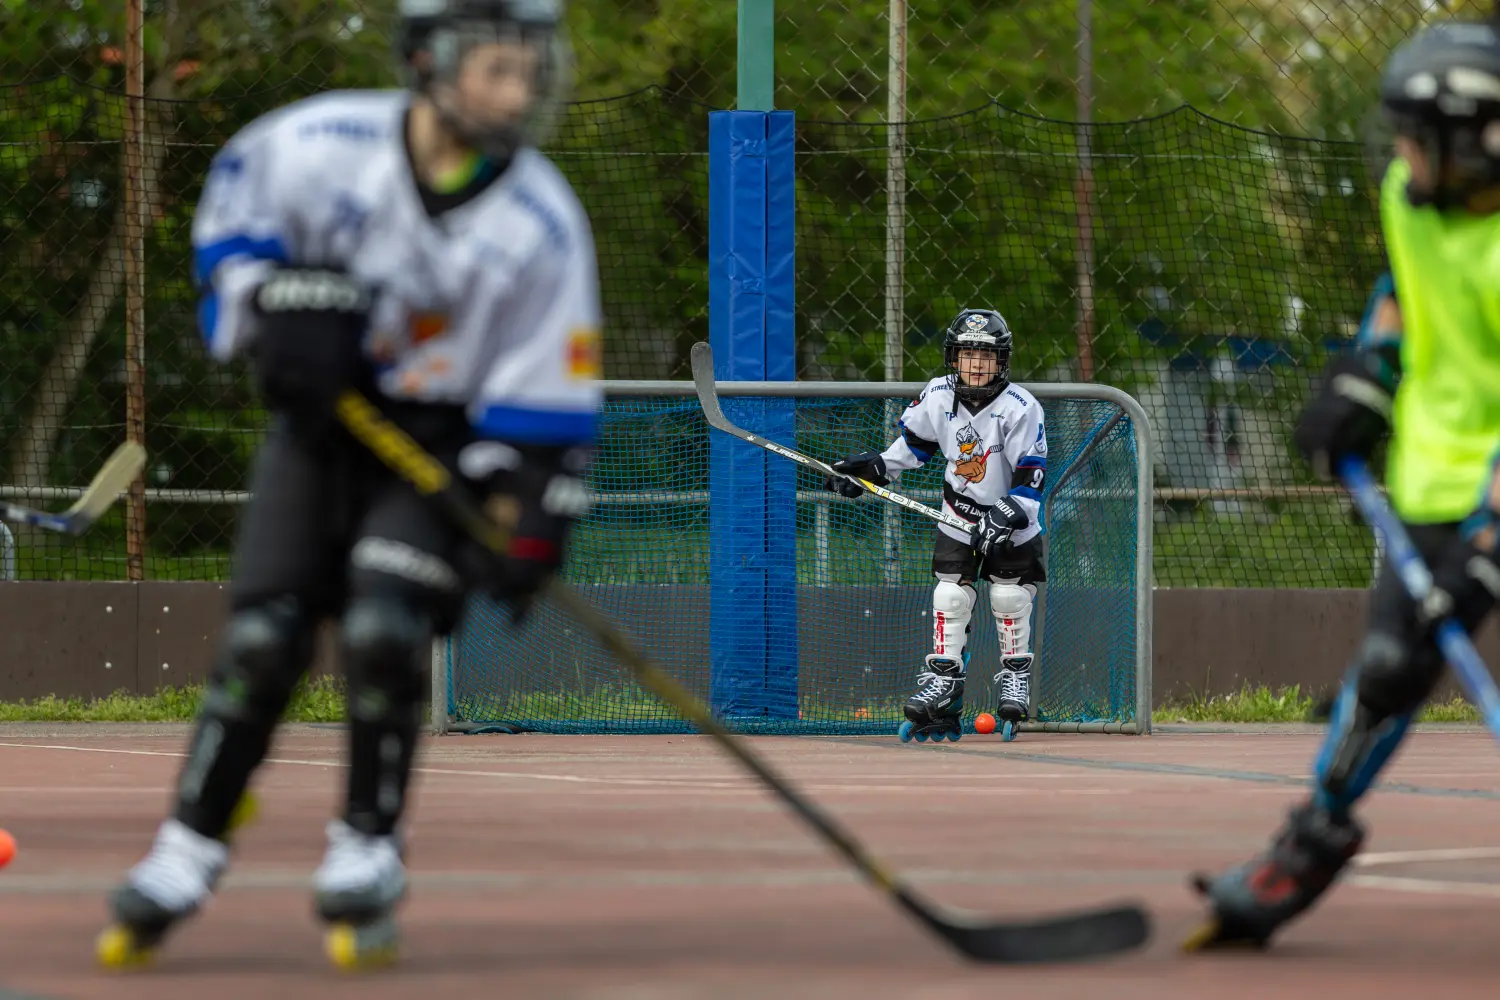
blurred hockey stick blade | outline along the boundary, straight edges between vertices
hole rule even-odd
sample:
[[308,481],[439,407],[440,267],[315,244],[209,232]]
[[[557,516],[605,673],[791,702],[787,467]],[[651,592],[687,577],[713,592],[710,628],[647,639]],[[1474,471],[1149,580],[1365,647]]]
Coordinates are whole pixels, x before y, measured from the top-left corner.
[[[1402,524],[1380,492],[1366,464],[1357,458],[1346,457],[1338,462],[1339,476],[1369,526],[1381,536],[1386,555],[1411,598],[1420,606],[1433,594],[1433,578]],[[1460,623],[1451,617],[1444,617],[1435,623],[1434,636],[1443,656],[1454,670],[1467,694],[1479,708],[1486,726],[1496,740],[1500,742],[1500,694],[1488,668]]]
[[936,509],[858,477],[836,471],[828,464],[745,430],[729,420],[723,412],[717,393],[713,372],[713,352],[708,342],[697,342],[691,349],[691,367],[696,391],[706,418],[711,427],[830,477],[841,478],[856,484],[877,497],[965,532],[973,531],[973,525],[941,509]]
[[[778,774],[739,737],[726,728],[697,697],[651,662],[624,634],[572,588],[554,578],[544,595],[581,625],[620,660],[640,684],[697,727],[749,771],[873,885],[907,913],[966,956],[985,962],[1022,963],[1076,961],[1136,949],[1149,938],[1149,918],[1141,906],[1123,905],[1032,922],[993,922],[938,908],[895,877],[849,833]],[[336,413],[346,430],[429,499],[470,536],[495,554],[506,552],[508,535],[486,516],[461,484],[454,482],[448,470],[382,414],[367,398],[348,390],[337,400]]]
[[58,514],[35,510],[17,504],[0,501],[0,518],[11,521],[76,536],[90,528],[128,488],[144,468],[147,453],[138,442],[125,442],[112,454],[72,506]]

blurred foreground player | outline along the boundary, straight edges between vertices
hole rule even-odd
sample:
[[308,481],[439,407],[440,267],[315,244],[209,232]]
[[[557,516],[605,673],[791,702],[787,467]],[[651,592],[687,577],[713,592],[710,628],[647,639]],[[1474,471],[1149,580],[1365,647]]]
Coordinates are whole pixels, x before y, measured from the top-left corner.
[[1343,682],[1316,765],[1313,795],[1295,809],[1265,855],[1197,885],[1213,909],[1205,927],[1186,944],[1190,948],[1236,943],[1266,944],[1279,927],[1314,905],[1359,850],[1365,833],[1351,812],[1401,742],[1409,724],[1440,678],[1443,662],[1430,630],[1434,620],[1452,613],[1471,633],[1493,608],[1500,585],[1500,477],[1500,177],[1500,35],[1488,24],[1445,23],[1428,29],[1395,51],[1384,73],[1380,100],[1396,134],[1396,157],[1382,181],[1381,214],[1391,272],[1377,287],[1356,351],[1331,361],[1324,386],[1303,414],[1294,440],[1325,478],[1342,455],[1368,459],[1390,427],[1387,483],[1393,507],[1433,572],[1439,595],[1417,607],[1387,561],[1372,592],[1368,633]]
[[[902,471],[919,467],[940,453],[947,461],[943,490],[944,508],[973,525],[969,533],[939,523],[931,566],[938,581],[933,594],[933,653],[926,655],[917,690],[903,707],[907,720],[900,728],[901,740],[959,739],[970,633],[978,578],[989,580],[989,603],[997,624],[1001,650],[997,715],[1008,740],[1028,714],[1031,669],[1030,622],[1037,584],[1046,580],[1038,519],[1047,454],[1042,407],[1028,391],[1009,382],[1013,336],[1003,317],[993,310],[969,309],[957,314],[944,335],[944,360],[951,373],[933,379],[910,405],[900,423],[902,435],[883,452],[853,455],[832,467],[884,487]],[[847,480],[829,477],[825,487],[853,499],[866,491]]]
[[[99,958],[112,966],[145,958],[173,925],[206,902],[226,868],[230,819],[314,650],[315,628],[336,617],[349,700],[349,769],[344,815],[328,824],[326,857],[314,876],[316,912],[329,926],[329,956],[352,967],[395,957],[393,910],[407,888],[400,830],[424,690],[424,664],[431,637],[454,629],[469,591],[483,590],[520,612],[559,567],[570,524],[584,511],[583,483],[601,401],[597,368],[600,307],[591,227],[567,182],[534,147],[540,131],[559,112],[569,68],[553,0],[402,0],[403,54],[411,90],[336,92],[300,101],[255,121],[232,139],[215,160],[193,227],[203,332],[217,359],[248,352],[274,421],[255,465],[253,495],[237,539],[230,615],[168,821],[110,901],[115,925],[100,938]],[[485,554],[335,424],[331,404],[342,389],[362,390],[423,447],[458,472],[513,539],[505,559]]]

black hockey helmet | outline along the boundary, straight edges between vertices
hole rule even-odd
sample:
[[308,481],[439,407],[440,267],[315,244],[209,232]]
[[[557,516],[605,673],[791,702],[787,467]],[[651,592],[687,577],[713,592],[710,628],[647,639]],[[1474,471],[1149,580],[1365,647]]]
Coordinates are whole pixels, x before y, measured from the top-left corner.
[[[1012,334],[1003,316],[997,311],[985,309],[965,309],[949,324],[944,337],[944,364],[952,371],[956,397],[966,402],[978,404],[986,403],[1000,393],[1009,383]],[[966,349],[988,350],[995,354],[997,363],[996,375],[985,385],[966,385],[958,370],[959,352]]]
[[[562,116],[571,84],[571,57],[563,24],[563,0],[399,0],[399,52],[412,87],[432,99],[445,126],[462,140],[497,162],[507,162],[521,147],[546,141]],[[519,120],[479,122],[434,92],[440,87],[452,88],[465,55],[475,46],[511,40],[535,48],[539,51],[531,105]]]
[[1492,23],[1444,22],[1427,28],[1395,50],[1384,71],[1380,90],[1381,106],[1396,136],[1412,140],[1423,153],[1425,184],[1414,177],[1406,193],[1413,204],[1445,208],[1461,206],[1477,192],[1500,185],[1500,34]]

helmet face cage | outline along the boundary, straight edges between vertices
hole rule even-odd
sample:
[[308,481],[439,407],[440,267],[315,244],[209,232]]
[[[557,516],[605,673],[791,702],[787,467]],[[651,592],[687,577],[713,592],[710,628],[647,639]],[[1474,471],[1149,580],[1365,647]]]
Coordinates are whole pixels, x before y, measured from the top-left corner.
[[[955,396],[967,402],[984,403],[998,395],[1009,383],[1012,335],[1003,317],[993,310],[965,310],[958,315],[946,331],[944,342],[944,363],[953,373]],[[970,385],[965,383],[959,369],[959,359],[961,350],[990,350],[996,357],[996,375],[983,385]]]
[[1406,193],[1412,204],[1448,208],[1461,207],[1476,194],[1500,184],[1500,38],[1489,24],[1451,22],[1431,27],[1401,47],[1391,58],[1381,85],[1381,104],[1390,130],[1419,149],[1422,163],[1416,164]]
[[[421,15],[405,17],[402,50],[412,87],[431,98],[445,127],[466,143],[496,162],[507,162],[523,146],[542,144],[553,135],[564,112],[571,79],[571,52],[557,19],[559,12],[551,0],[403,0],[403,8],[422,8]],[[450,103],[436,98],[434,84],[455,86],[463,60],[475,47],[507,41],[541,50],[532,83],[532,101],[524,114],[511,122],[478,122]],[[429,52],[430,62],[421,70],[411,64],[418,51]]]

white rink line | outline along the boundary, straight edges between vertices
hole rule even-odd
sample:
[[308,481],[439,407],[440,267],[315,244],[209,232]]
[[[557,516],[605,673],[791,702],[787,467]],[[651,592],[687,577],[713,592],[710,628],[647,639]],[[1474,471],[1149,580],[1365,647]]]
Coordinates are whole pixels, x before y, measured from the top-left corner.
[[1355,874],[1344,879],[1346,884],[1358,887],[1430,895],[1456,895],[1500,899],[1500,884],[1402,877]]
[[1412,863],[1475,860],[1500,859],[1500,847],[1475,847],[1469,848],[1435,849],[1380,852],[1358,855],[1353,860],[1353,865],[1360,868]]
[[[710,781],[699,779],[657,779],[614,777],[591,777],[576,775],[417,766],[412,769],[413,774],[526,780],[543,782],[611,786],[651,787],[685,791],[708,790],[747,794],[763,794],[764,790],[749,781]],[[806,790],[828,792],[908,794],[915,788],[930,793],[949,791],[969,796],[986,795],[1022,796],[1036,794],[1036,789],[1026,788],[964,784],[947,787],[920,780],[920,776],[915,776],[920,784],[888,782],[877,784],[827,784],[809,783],[799,786]],[[154,751],[23,743],[0,743],[0,747],[38,749],[72,752],[172,758],[185,758],[187,753],[179,751]],[[1089,788],[1051,788],[1045,793],[1049,796],[1110,796],[1136,794],[1136,789],[1105,787]],[[338,761],[266,758],[265,763],[335,769],[343,769],[345,765]]]

